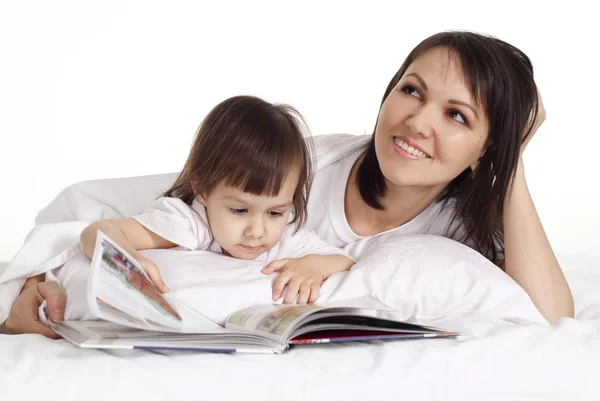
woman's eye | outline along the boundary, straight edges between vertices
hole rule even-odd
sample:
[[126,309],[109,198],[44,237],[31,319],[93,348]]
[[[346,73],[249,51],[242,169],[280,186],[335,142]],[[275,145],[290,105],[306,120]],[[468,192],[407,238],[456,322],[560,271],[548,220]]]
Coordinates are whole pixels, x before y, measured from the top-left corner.
[[462,124],[466,124],[467,122],[467,120],[459,111],[455,110],[449,110],[447,113],[448,116],[453,119]]
[[275,211],[271,211],[267,213],[272,217],[281,217],[283,216],[283,212]]
[[404,85],[401,90],[405,93],[406,93],[419,99],[421,99],[421,95],[419,93],[416,88],[410,85]]
[[230,211],[235,214],[242,214],[246,212],[247,210],[248,209],[238,208],[230,208]]

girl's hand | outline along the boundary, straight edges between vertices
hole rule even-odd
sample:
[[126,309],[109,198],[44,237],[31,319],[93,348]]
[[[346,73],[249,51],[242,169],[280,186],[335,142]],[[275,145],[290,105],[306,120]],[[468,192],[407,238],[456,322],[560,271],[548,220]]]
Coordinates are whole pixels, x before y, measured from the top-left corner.
[[285,287],[287,286],[287,293],[282,303],[293,303],[298,295],[297,304],[313,303],[317,300],[322,282],[325,280],[324,274],[317,268],[311,260],[305,257],[303,258],[292,258],[273,261],[260,271],[265,274],[280,273],[273,286],[273,292],[272,296],[273,300],[279,300]]
[[129,250],[131,254],[140,264],[146,272],[152,282],[157,288],[161,293],[166,293],[170,291],[170,290],[166,285],[161,277],[159,268],[154,262],[149,259],[145,257],[138,251]]

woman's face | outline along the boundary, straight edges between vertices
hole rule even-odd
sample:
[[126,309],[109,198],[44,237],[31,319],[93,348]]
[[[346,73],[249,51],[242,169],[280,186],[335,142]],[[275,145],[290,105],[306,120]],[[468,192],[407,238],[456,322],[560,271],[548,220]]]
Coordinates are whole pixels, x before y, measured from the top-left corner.
[[465,82],[460,60],[445,48],[434,48],[415,59],[399,82],[384,101],[379,114],[375,135],[375,150],[380,167],[389,185],[445,188],[450,182],[468,167],[475,168],[478,160],[483,155],[488,133],[488,123],[484,111],[477,107]]

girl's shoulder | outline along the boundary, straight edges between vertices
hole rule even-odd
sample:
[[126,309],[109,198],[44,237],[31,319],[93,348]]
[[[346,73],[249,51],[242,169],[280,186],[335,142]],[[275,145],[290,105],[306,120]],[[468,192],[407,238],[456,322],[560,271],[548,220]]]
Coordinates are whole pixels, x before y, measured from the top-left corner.
[[143,212],[146,213],[150,212],[161,211],[167,213],[171,213],[177,215],[187,215],[193,211],[197,211],[198,207],[196,204],[198,202],[194,200],[194,204],[190,205],[187,204],[178,198],[161,196],[162,197],[157,198],[148,204],[146,206]]
[[191,250],[205,250],[210,246],[212,239],[212,234],[209,227],[205,209],[196,199],[190,206],[179,198],[167,197],[159,197],[145,207],[142,213],[132,217],[136,221],[158,235],[178,245]]

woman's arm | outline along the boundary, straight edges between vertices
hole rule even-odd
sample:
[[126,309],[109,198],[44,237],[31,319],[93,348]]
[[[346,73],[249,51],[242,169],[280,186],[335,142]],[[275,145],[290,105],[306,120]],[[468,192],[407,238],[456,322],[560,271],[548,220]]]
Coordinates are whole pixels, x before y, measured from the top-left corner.
[[529,295],[540,312],[550,323],[554,323],[559,319],[565,317],[573,317],[574,313],[573,302],[573,296],[550,244],[534,205],[525,177],[522,153],[533,135],[546,119],[546,110],[541,96],[538,90],[538,107],[536,119],[530,135],[526,138],[521,149],[521,154],[514,179],[504,201],[504,269]]
[[520,159],[517,172],[504,204],[505,271],[519,284],[525,289],[542,315],[552,324],[563,317],[574,317],[573,299],[568,285],[547,238],[526,183],[522,159]]
[[[552,324],[561,318],[574,316],[573,298],[568,285],[548,240],[538,215],[526,182],[523,162],[521,154],[515,176],[504,202],[504,238],[505,252],[504,269],[517,283],[523,287],[543,316]],[[537,117],[531,133],[524,143],[521,152],[545,119],[546,114],[540,93],[538,92],[539,105]]]

